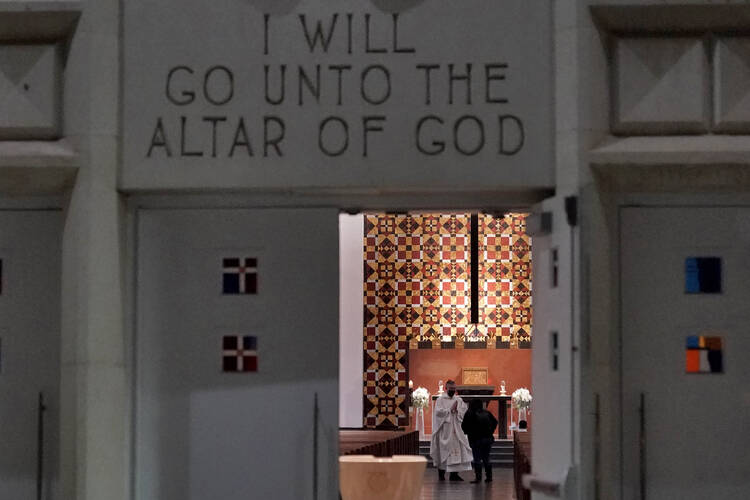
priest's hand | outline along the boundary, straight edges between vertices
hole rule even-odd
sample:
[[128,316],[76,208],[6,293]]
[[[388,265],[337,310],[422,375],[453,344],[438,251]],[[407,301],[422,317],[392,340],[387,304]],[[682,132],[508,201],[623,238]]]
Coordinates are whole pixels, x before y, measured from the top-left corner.
[[458,401],[455,401],[452,406],[451,408],[451,412],[453,413],[457,413],[457,409]]

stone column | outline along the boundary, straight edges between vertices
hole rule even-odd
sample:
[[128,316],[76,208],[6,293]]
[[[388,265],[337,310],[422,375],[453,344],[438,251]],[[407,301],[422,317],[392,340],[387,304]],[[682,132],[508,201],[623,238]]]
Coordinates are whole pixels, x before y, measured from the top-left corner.
[[61,499],[66,500],[124,500],[128,496],[129,432],[129,394],[126,373],[123,315],[123,252],[122,237],[123,211],[117,188],[119,133],[119,42],[119,6],[117,0],[84,0],[82,4],[83,12],[72,40],[65,69],[64,132],[81,157],[80,169],[66,206],[63,242],[61,377]]

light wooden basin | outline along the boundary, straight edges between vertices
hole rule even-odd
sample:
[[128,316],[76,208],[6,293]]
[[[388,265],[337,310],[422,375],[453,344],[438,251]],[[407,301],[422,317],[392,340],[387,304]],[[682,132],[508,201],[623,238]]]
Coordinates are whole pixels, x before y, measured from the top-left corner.
[[340,457],[340,488],[343,500],[417,500],[420,494],[427,462],[425,457],[409,455],[395,455],[389,458],[377,457],[370,455],[351,455]]

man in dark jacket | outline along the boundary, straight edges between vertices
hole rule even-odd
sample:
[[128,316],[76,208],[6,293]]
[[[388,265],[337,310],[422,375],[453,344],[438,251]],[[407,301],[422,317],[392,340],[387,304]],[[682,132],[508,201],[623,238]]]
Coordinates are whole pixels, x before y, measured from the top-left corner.
[[471,483],[477,483],[481,481],[483,465],[486,477],[485,482],[492,482],[492,469],[490,461],[490,453],[494,438],[493,434],[498,422],[494,416],[484,408],[481,400],[477,399],[472,399],[462,422],[462,429],[467,436],[472,450],[475,475],[475,480]]

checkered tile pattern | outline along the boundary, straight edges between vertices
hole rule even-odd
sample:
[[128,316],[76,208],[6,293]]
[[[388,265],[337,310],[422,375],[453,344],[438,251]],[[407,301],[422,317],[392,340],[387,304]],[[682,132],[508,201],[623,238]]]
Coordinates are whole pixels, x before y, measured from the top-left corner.
[[480,215],[480,273],[479,277],[482,300],[480,311],[480,324],[486,325],[487,335],[510,343],[511,348],[518,348],[518,342],[529,342],[531,338],[532,317],[531,312],[531,239],[526,232],[525,214],[515,214],[511,213],[502,218],[495,218],[489,215]]
[[[408,425],[407,388],[408,347],[416,348],[418,341],[430,341],[434,348],[441,348],[441,341],[452,341],[461,349],[469,328],[470,312],[470,214],[428,214],[370,215],[365,217],[364,240],[364,306],[365,310],[364,341],[364,425],[370,428],[388,428]],[[502,219],[480,214],[480,322],[487,326],[478,334],[488,338],[488,348],[494,348],[496,335],[516,349],[519,342],[531,340],[531,267],[530,238],[525,233],[525,215],[509,214]]]
[[[406,369],[409,341],[421,338],[426,316],[429,326],[435,325],[431,334],[439,339],[439,325],[441,321],[441,235],[441,216],[429,214],[425,216],[395,215],[375,215],[366,217],[364,240],[365,309],[364,368],[365,426],[372,428],[388,428],[408,425],[408,410]],[[466,220],[458,224],[449,217],[444,221],[454,227],[466,226]]]

